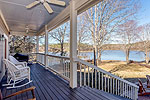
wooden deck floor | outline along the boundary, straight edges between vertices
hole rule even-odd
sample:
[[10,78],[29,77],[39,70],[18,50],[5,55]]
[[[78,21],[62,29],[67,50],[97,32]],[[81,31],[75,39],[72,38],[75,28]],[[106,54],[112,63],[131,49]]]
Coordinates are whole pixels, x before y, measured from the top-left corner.
[[[105,93],[105,92],[90,88],[91,87],[80,87],[73,89],[70,88],[68,83],[61,78],[51,72],[44,69],[41,65],[37,64],[34,64],[30,66],[31,70],[31,77],[33,81],[33,82],[23,87],[15,89],[8,89],[4,88],[2,89],[2,93],[4,97],[10,94],[29,87],[34,86],[36,87],[35,93],[36,97],[37,100],[128,100],[121,97],[112,95],[113,94]],[[32,97],[31,93],[29,92],[16,96],[9,99],[7,100],[26,100]]]

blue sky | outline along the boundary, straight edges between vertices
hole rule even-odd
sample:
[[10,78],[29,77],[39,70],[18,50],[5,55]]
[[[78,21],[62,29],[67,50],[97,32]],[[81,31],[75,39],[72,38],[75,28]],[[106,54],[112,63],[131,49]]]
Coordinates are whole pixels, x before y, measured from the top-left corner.
[[150,0],[140,0],[141,5],[141,9],[139,11],[137,19],[138,17],[138,21],[140,25],[148,23],[150,23]]
[[[138,0],[140,1],[140,5],[141,7],[136,17],[137,17],[138,24],[141,25],[148,23],[150,23],[150,0]],[[50,39],[49,44],[53,43],[57,43],[54,39]],[[42,39],[43,41],[42,42],[44,43],[44,39]]]

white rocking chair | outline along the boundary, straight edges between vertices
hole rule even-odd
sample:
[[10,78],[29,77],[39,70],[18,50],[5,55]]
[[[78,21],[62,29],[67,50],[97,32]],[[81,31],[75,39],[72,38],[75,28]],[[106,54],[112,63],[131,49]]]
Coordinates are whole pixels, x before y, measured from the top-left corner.
[[9,59],[13,64],[18,65],[23,65],[21,66],[25,67],[27,66],[27,62],[19,62],[17,59],[10,55],[9,58]]
[[[13,64],[13,63],[6,59],[4,59],[4,63],[5,63],[8,70],[8,72],[10,75],[9,76],[9,80],[7,84],[3,84],[3,86],[10,86],[6,88],[9,88],[7,89],[12,88],[16,88],[24,86],[32,82],[32,80],[30,80],[30,67],[20,67],[21,65],[16,66],[16,65]],[[28,79],[28,82],[25,83],[21,85],[16,86],[16,84],[17,84],[23,81],[23,80],[27,79]]]

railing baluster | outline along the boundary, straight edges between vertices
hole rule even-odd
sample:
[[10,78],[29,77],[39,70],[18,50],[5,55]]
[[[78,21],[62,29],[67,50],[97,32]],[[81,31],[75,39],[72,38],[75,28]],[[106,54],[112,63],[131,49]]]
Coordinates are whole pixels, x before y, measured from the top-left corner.
[[69,71],[69,79],[70,77],[70,61],[68,61],[68,65]]
[[64,66],[64,76],[66,76],[66,66]]
[[125,92],[124,87],[124,81],[123,83],[123,92],[122,90],[123,97],[125,97],[124,94],[124,90]]
[[112,77],[110,77],[110,92],[111,94],[113,89],[111,88],[113,88],[112,83]]
[[82,86],[82,75],[81,68],[81,64],[79,62],[80,70],[80,86]]
[[115,94],[114,89],[115,91],[115,86],[114,77],[113,80],[113,94]]
[[98,72],[99,74],[99,91],[100,89],[100,78],[101,80],[100,75],[100,71]]
[[95,69],[95,88],[97,88],[97,71]]
[[[66,61],[63,62],[66,63],[66,68],[67,70],[66,71],[67,72],[67,75],[66,75],[68,77],[69,75],[68,75],[68,63]],[[64,59],[65,60],[65,59]]]
[[103,78],[104,80],[103,76],[103,72],[102,75],[102,80],[101,84],[102,88],[102,92],[104,90],[103,85]]
[[120,86],[120,81],[118,79],[118,95],[120,95],[120,87],[119,84]]
[[89,70],[89,65],[88,67],[88,86],[90,86],[90,81]]
[[127,86],[125,82],[125,97],[127,97]]
[[86,66],[84,64],[84,87],[86,84]]
[[129,99],[129,92],[128,83],[127,86],[127,96]]
[[106,91],[106,73],[104,77],[105,77],[105,93]]
[[116,80],[116,96],[117,94],[117,78]]
[[137,94],[138,91],[136,87],[135,89],[135,100],[137,100],[138,96],[138,92]]
[[70,72],[69,67],[69,62],[67,60],[67,64],[68,72],[68,78],[70,78],[69,73]]
[[131,93],[130,91],[131,97],[129,98],[133,99],[132,90],[133,92],[133,87],[131,85]]
[[92,89],[93,87],[93,67],[92,69]]
[[107,90],[108,89],[107,91],[109,92],[109,75],[108,77],[107,86],[108,84],[107,88],[108,86]]
[[64,67],[66,67],[66,77],[68,77],[68,67],[66,61],[64,61],[65,65]]

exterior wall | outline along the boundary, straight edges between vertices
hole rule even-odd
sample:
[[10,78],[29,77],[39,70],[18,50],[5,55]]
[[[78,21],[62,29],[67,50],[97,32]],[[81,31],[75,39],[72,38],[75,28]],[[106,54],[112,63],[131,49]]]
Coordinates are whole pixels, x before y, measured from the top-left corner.
[[[0,41],[0,80],[1,80],[4,74],[5,70],[4,71],[3,61],[2,61],[5,55],[5,41]],[[0,31],[0,34],[2,34],[2,31]]]

